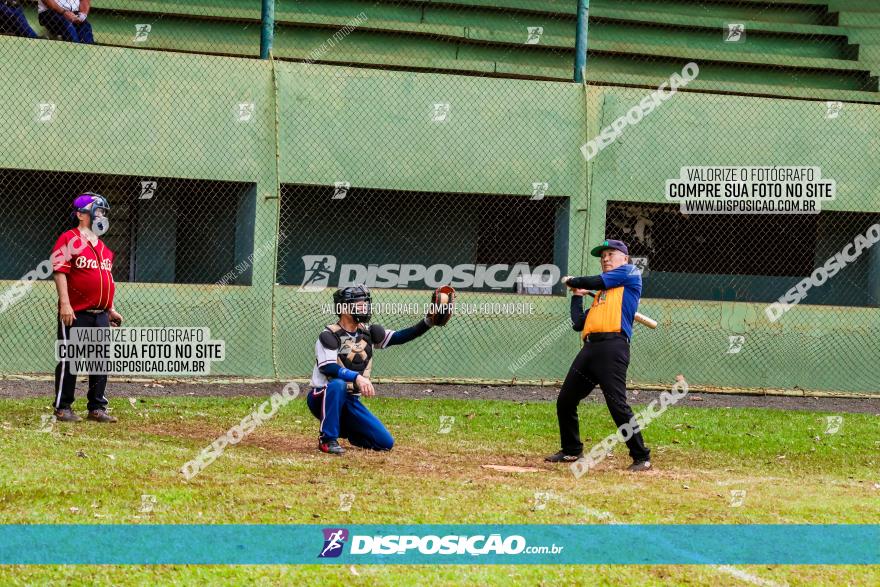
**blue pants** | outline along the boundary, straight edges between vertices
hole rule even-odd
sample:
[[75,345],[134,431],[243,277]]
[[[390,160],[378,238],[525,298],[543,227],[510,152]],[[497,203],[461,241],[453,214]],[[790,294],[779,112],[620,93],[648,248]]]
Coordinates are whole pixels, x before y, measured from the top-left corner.
[[51,10],[47,10],[40,13],[38,17],[40,24],[53,34],[68,42],[90,44],[94,43],[92,28],[88,20],[79,23],[75,25],[69,22],[61,15]]
[[0,31],[18,36],[30,38],[38,38],[37,34],[30,26],[21,8],[11,8],[0,2]]
[[394,441],[391,435],[378,418],[369,411],[360,401],[360,397],[349,393],[346,389],[346,382],[340,379],[333,379],[324,390],[311,390],[307,397],[308,406],[313,415],[321,421],[320,431],[322,442],[346,437],[352,445],[373,450],[389,450],[393,447]]

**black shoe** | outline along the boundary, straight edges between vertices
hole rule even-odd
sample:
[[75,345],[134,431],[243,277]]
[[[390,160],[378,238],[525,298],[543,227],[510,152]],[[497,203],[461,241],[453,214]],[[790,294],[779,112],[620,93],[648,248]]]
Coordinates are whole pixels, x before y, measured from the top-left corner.
[[650,460],[643,460],[639,461],[634,461],[632,465],[629,466],[627,470],[631,472],[642,472],[652,470],[653,468]]
[[88,413],[87,420],[103,423],[114,423],[118,421],[115,417],[111,416],[104,410],[93,410]]
[[560,451],[556,453],[544,458],[545,462],[551,462],[555,463],[564,462],[568,463],[577,461],[584,456],[582,452],[577,455],[569,455],[560,450]]
[[345,453],[345,449],[339,445],[338,441],[334,439],[325,442],[319,440],[319,450],[324,453],[331,454],[336,456],[340,456]]
[[80,422],[82,419],[69,408],[55,410],[54,414],[57,421],[62,422]]

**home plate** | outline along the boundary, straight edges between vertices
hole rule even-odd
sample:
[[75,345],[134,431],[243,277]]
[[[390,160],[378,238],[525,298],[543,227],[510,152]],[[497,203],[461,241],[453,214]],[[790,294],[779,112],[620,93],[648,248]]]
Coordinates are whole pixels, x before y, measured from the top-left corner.
[[529,467],[512,466],[504,465],[487,465],[485,464],[480,466],[483,468],[490,469],[504,472],[521,473],[525,473],[540,472],[543,470],[540,469]]

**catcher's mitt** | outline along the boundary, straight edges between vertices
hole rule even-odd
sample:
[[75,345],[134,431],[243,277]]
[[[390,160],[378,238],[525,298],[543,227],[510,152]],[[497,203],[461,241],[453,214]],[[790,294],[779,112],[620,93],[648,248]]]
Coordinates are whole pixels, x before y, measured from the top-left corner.
[[455,290],[449,285],[438,287],[432,294],[431,306],[427,316],[432,325],[437,326],[442,326],[446,325],[452,316],[454,310]]

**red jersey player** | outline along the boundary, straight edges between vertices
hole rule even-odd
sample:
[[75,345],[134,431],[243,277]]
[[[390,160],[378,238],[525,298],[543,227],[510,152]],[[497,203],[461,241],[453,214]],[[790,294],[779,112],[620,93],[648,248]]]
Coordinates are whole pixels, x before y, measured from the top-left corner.
[[[105,197],[92,193],[84,193],[76,198],[73,205],[78,226],[63,233],[56,242],[52,253],[53,275],[59,297],[57,338],[61,341],[68,341],[71,328],[86,328],[120,326],[123,318],[113,307],[115,285],[112,274],[113,252],[98,238],[110,227],[107,217],[110,207]],[[71,372],[69,361],[60,361],[55,370],[55,416],[58,421],[76,422],[82,419],[71,410],[77,374]],[[105,394],[107,375],[90,374],[87,396],[88,420],[107,423],[117,421],[106,412],[107,401]]]

